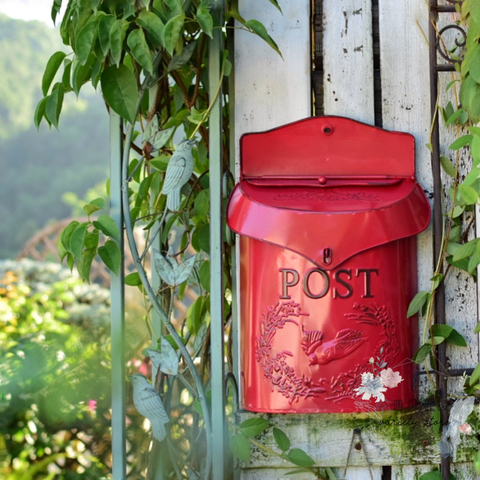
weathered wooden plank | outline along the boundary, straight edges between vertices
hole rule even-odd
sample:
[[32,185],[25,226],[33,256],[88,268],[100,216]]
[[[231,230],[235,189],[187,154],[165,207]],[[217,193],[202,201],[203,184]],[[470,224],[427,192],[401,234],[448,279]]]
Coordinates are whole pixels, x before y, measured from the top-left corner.
[[323,33],[324,107],[325,114],[347,116],[366,123],[374,124],[374,114],[372,28],[371,0],[323,0]]
[[[358,448],[359,438],[354,436],[354,447],[351,452],[349,466],[358,467],[393,465],[435,465],[440,463],[440,457],[437,445],[439,438],[435,436],[432,426],[431,407],[420,407],[412,410],[376,412],[357,414],[287,415],[260,415],[244,412],[238,415],[238,422],[257,416],[268,419],[272,425],[285,431],[290,439],[292,448],[302,448],[321,466],[344,468],[350,447],[354,428],[361,429],[361,440],[365,453]],[[248,463],[242,465],[246,468],[289,468],[288,462],[276,456],[271,455],[260,449],[255,448]],[[471,461],[472,451],[476,451],[478,442],[474,436],[465,436],[458,448],[456,461],[459,463]],[[279,452],[270,429],[258,439],[259,443],[272,450]],[[368,468],[362,472],[368,479]]]
[[[305,473],[299,473],[291,475],[287,475],[288,472],[296,469],[293,467],[288,469],[272,469],[268,468],[262,469],[250,469],[242,471],[241,480],[312,480],[316,478],[313,474]],[[343,477],[343,468],[332,469],[337,478],[341,478],[345,480],[359,480],[360,478],[367,478],[370,480],[372,479],[368,471],[363,468],[353,467],[348,469],[346,475]],[[372,467],[373,480],[382,480],[382,468],[376,467]],[[369,476],[365,477],[365,470]]]
[[[436,465],[418,465],[414,466],[404,465],[396,465],[392,467],[392,480],[407,480],[418,479],[423,474],[439,468]],[[452,465],[452,473],[457,480],[478,480],[478,475],[470,462],[465,464],[458,464]]]
[[241,135],[246,132],[267,130],[311,115],[311,102],[310,69],[311,63],[310,40],[310,6],[308,1],[286,0],[281,2],[283,17],[268,1],[260,2],[249,0],[239,1],[241,15],[247,20],[254,18],[262,22],[277,43],[282,54],[283,59],[270,47],[258,37],[242,30],[236,30],[235,37],[235,130],[236,146]]
[[[383,128],[408,132],[414,135],[416,144],[416,176],[429,198],[433,199],[433,180],[431,170],[430,152],[425,145],[429,142],[430,120],[429,50],[427,41],[429,13],[427,3],[410,0],[395,3],[395,9],[389,0],[379,0],[380,57],[382,96],[382,110]],[[418,290],[430,290],[430,280],[433,270],[433,241],[431,227],[418,236]],[[424,396],[430,387],[422,376],[420,392]],[[419,322],[419,343],[423,341],[423,323]]]

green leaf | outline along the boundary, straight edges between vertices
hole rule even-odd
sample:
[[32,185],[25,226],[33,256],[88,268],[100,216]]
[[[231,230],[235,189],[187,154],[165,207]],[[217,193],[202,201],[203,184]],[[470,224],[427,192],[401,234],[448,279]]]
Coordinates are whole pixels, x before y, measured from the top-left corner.
[[54,0],[53,3],[51,11],[51,18],[54,24],[55,24],[56,20],[56,18],[61,8],[62,2],[62,0]]
[[210,203],[209,198],[209,189],[206,189],[199,192],[195,199],[194,206],[194,215],[204,218],[208,217],[209,211],[209,207]]
[[209,10],[207,6],[201,4],[198,8],[195,17],[204,33],[213,39],[212,33],[213,29],[213,19],[209,12]]
[[295,464],[299,466],[308,468],[314,466],[315,462],[307,453],[302,450],[297,448],[293,448],[288,452],[287,456],[290,461]]
[[480,162],[480,136],[476,135],[474,135],[472,141],[470,145],[470,151],[474,161],[474,165],[478,165]]
[[174,15],[180,14],[183,12],[181,0],[164,0],[164,3],[168,5],[169,8]]
[[468,205],[473,205],[477,203],[478,201],[479,196],[477,191],[473,188],[472,187],[461,184],[458,187],[458,194],[464,202]]
[[64,86],[66,91],[68,91],[72,90],[71,81],[71,75],[73,62],[69,59],[65,59],[64,62],[64,70],[62,76],[62,82]]
[[284,452],[288,451],[290,448],[290,441],[285,433],[280,429],[276,427],[273,427],[273,434],[275,441],[280,449]]
[[156,157],[148,162],[151,166],[152,166],[157,170],[161,172],[165,172],[168,166],[169,160],[172,157],[165,155],[161,155],[163,156]]
[[91,249],[85,249],[82,253],[82,257],[77,266],[80,277],[86,282],[89,282],[91,267],[93,261],[97,253],[96,247]]
[[143,30],[140,28],[132,31],[128,37],[127,42],[131,53],[134,58],[143,68],[143,69],[153,75],[153,66],[150,51],[144,36]]
[[47,100],[48,102],[48,97],[44,97],[38,104],[34,115],[34,122],[37,129],[38,131],[42,119],[45,115],[45,111]]
[[88,216],[89,216],[93,213],[99,210],[101,210],[101,208],[96,205],[88,204],[84,206],[83,209]]
[[99,197],[97,198],[96,198],[90,202],[90,205],[94,205],[99,207],[101,209],[105,207],[105,201],[103,198]]
[[424,343],[427,345],[439,345],[445,341],[446,340],[445,337],[441,336],[434,336],[432,340],[432,338],[430,338]]
[[87,230],[84,241],[84,247],[87,249],[97,249],[99,242],[99,233],[97,229],[94,229],[91,233]]
[[441,472],[437,470],[429,472],[428,472],[420,476],[419,480],[442,480],[443,477],[442,476]]
[[153,13],[146,10],[143,10],[137,18],[136,23],[146,31],[151,36],[154,43],[156,47],[165,47],[164,32],[165,26],[158,16]]
[[96,38],[97,30],[98,23],[95,17],[83,26],[79,32],[76,38],[75,51],[78,59],[81,65],[85,65],[91,52]]
[[75,220],[74,220],[62,231],[61,236],[61,242],[64,248],[67,252],[71,252],[70,241],[72,235],[75,230],[79,224],[79,222]]
[[135,124],[135,114],[138,95],[136,77],[125,65],[120,65],[119,67],[111,66],[104,70],[101,77],[101,87],[103,95],[106,101],[115,112],[132,124]]
[[44,96],[46,96],[48,92],[52,82],[59,68],[63,61],[66,56],[66,52],[58,51],[52,55],[48,61],[43,75],[42,82],[42,91]]
[[276,43],[268,33],[265,27],[262,23],[254,19],[249,20],[245,23],[251,30],[261,38],[279,54],[283,59],[283,57]]
[[480,333],[480,321],[479,321],[476,326],[474,332],[476,334]]
[[269,0],[269,2],[275,6],[280,12],[281,13],[283,13],[280,6],[279,5],[277,1],[278,0]]
[[119,248],[116,242],[112,240],[108,240],[103,247],[98,248],[98,253],[101,258],[107,267],[114,273],[118,275],[120,267],[121,261],[121,253]]
[[115,15],[105,15],[100,19],[98,27],[98,38],[101,50],[106,57],[110,49],[110,34],[112,27],[116,20]]
[[68,253],[64,246],[62,242],[62,237],[60,234],[57,239],[57,251],[60,259],[60,263],[62,263],[63,260],[67,254]]
[[81,88],[91,77],[92,66],[95,60],[95,56],[91,55],[85,65],[81,65],[77,59],[74,60],[73,64],[72,83],[72,87],[76,95],[78,96]]
[[202,263],[202,264],[199,270],[200,283],[202,287],[206,292],[210,292],[210,280],[211,276],[210,271],[210,262],[211,261],[207,260]]
[[103,214],[96,219],[93,224],[98,230],[102,231],[105,235],[120,241],[120,232],[118,227],[115,221],[109,215]]
[[456,111],[446,120],[445,125],[448,126],[455,122],[464,112],[465,111],[461,108],[460,108]]
[[423,363],[432,350],[432,348],[431,344],[423,344],[415,354],[413,358],[413,361],[418,364]]
[[244,421],[240,424],[240,429],[242,434],[247,438],[254,437],[260,434],[269,428],[270,424],[268,420],[261,418],[251,418]]
[[472,139],[472,135],[463,135],[453,142],[449,147],[452,150],[457,150],[464,147],[469,144]]
[[440,156],[440,162],[442,167],[445,172],[446,173],[453,178],[457,177],[456,176],[456,170],[450,159],[444,156]]
[[125,284],[131,286],[141,286],[142,284],[140,277],[138,273],[139,272],[133,272],[125,277]]
[[432,424],[435,435],[439,435],[440,434],[441,420],[441,413],[440,409],[436,406],[435,406],[431,413]]
[[75,264],[75,258],[73,254],[69,252],[67,255],[67,264],[71,272],[72,270],[73,272],[73,268]]
[[192,245],[194,249],[198,252],[203,250],[204,252],[209,253],[210,247],[210,228],[209,224],[203,224],[195,229],[192,236]]
[[111,28],[110,33],[110,48],[113,59],[115,63],[119,68],[123,50],[123,44],[125,37],[127,31],[130,25],[128,21],[123,19],[119,19],[114,22]]
[[187,311],[186,320],[187,329],[192,335],[196,335],[204,322],[207,310],[208,304],[208,297],[200,296],[189,307]]
[[480,363],[478,363],[472,374],[471,374],[469,378],[468,383],[470,386],[474,386],[478,381],[480,378]]
[[168,52],[171,56],[178,40],[184,24],[185,19],[185,15],[183,13],[177,15],[173,17],[166,23],[164,31],[164,37],[165,47]]
[[51,124],[53,124],[58,130],[58,125],[59,119],[63,104],[64,94],[64,88],[63,84],[59,82],[54,85],[51,95],[49,96],[45,106],[45,116]]
[[480,474],[480,450],[479,450],[476,455],[474,461],[474,467],[476,471],[476,472]]
[[429,300],[431,295],[430,292],[424,291],[419,291],[412,300],[409,306],[407,313],[407,318],[408,318],[414,315],[422,309],[423,305],[427,303]]
[[182,67],[189,61],[194,51],[197,42],[192,42],[184,47],[179,55],[174,55],[168,65],[167,70],[169,72],[180,69]]
[[233,436],[229,438],[229,443],[230,449],[233,454],[234,455],[241,460],[245,462],[250,459],[251,451],[250,444],[248,440],[244,435],[240,433]]
[[88,223],[81,223],[77,227],[72,234],[70,241],[70,251],[74,254],[76,258],[80,259],[82,256],[82,252],[83,250],[86,231],[87,231]]
[[477,247],[478,239],[474,239],[463,245],[459,248],[456,251],[453,256],[453,261],[456,262],[470,256],[471,255],[476,251]]

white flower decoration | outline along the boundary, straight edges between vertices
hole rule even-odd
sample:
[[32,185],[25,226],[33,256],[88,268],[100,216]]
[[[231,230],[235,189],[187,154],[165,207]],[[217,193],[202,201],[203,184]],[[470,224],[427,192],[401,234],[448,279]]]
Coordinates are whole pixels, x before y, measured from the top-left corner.
[[385,397],[383,393],[388,389],[383,386],[382,380],[380,376],[374,377],[372,373],[361,373],[362,381],[361,386],[353,390],[357,392],[356,395],[362,395],[362,400],[369,400],[373,396],[376,402],[385,401]]

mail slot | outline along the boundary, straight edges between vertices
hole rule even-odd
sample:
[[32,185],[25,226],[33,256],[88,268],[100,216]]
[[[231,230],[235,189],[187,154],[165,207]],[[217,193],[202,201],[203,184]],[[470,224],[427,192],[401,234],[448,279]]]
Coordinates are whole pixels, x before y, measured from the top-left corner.
[[282,413],[347,412],[406,408],[416,399],[413,381],[415,366],[411,360],[417,348],[417,319],[406,317],[409,303],[417,291],[417,262],[416,235],[427,227],[430,217],[429,201],[415,179],[413,135],[391,132],[341,117],[314,117],[264,132],[245,134],[241,139],[241,179],[231,195],[227,209],[227,223],[240,237],[241,398],[243,407],[249,411]]

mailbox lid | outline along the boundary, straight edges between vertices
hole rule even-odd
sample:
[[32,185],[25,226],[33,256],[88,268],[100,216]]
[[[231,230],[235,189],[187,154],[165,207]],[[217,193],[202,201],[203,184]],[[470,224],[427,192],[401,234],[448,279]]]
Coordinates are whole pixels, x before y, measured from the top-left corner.
[[241,140],[241,176],[227,206],[227,223],[236,233],[285,248],[304,256],[323,269],[332,269],[359,252],[420,233],[427,227],[430,219],[430,206],[422,188],[414,180],[414,138],[409,134],[387,131],[341,117],[314,117],[277,128],[267,132],[245,134]]
[[[340,210],[339,205],[347,206],[349,197],[357,198],[350,189],[339,193],[328,192],[319,194],[320,200],[312,202],[313,194],[309,192],[297,202],[291,201],[292,208],[270,205],[258,200],[268,196],[258,190],[269,189],[268,195],[274,195],[271,188],[259,187],[254,188],[243,181],[237,185],[230,199],[227,209],[227,222],[231,229],[239,234],[286,248],[305,257],[320,267],[327,270],[335,268],[349,258],[365,250],[420,233],[427,227],[430,219],[430,211],[429,204],[421,187],[411,179],[404,179],[399,185],[395,185],[389,193],[390,201],[383,200],[377,188],[362,194],[367,197],[378,197],[380,206],[374,208],[372,199],[367,200],[363,209],[361,202],[351,200],[350,204],[355,204],[355,208]],[[299,204],[305,205],[309,200],[313,204],[310,210],[297,208]],[[290,195],[289,189],[278,188],[278,195]],[[329,248],[328,260],[323,254]],[[340,200],[335,200],[340,195]]]

